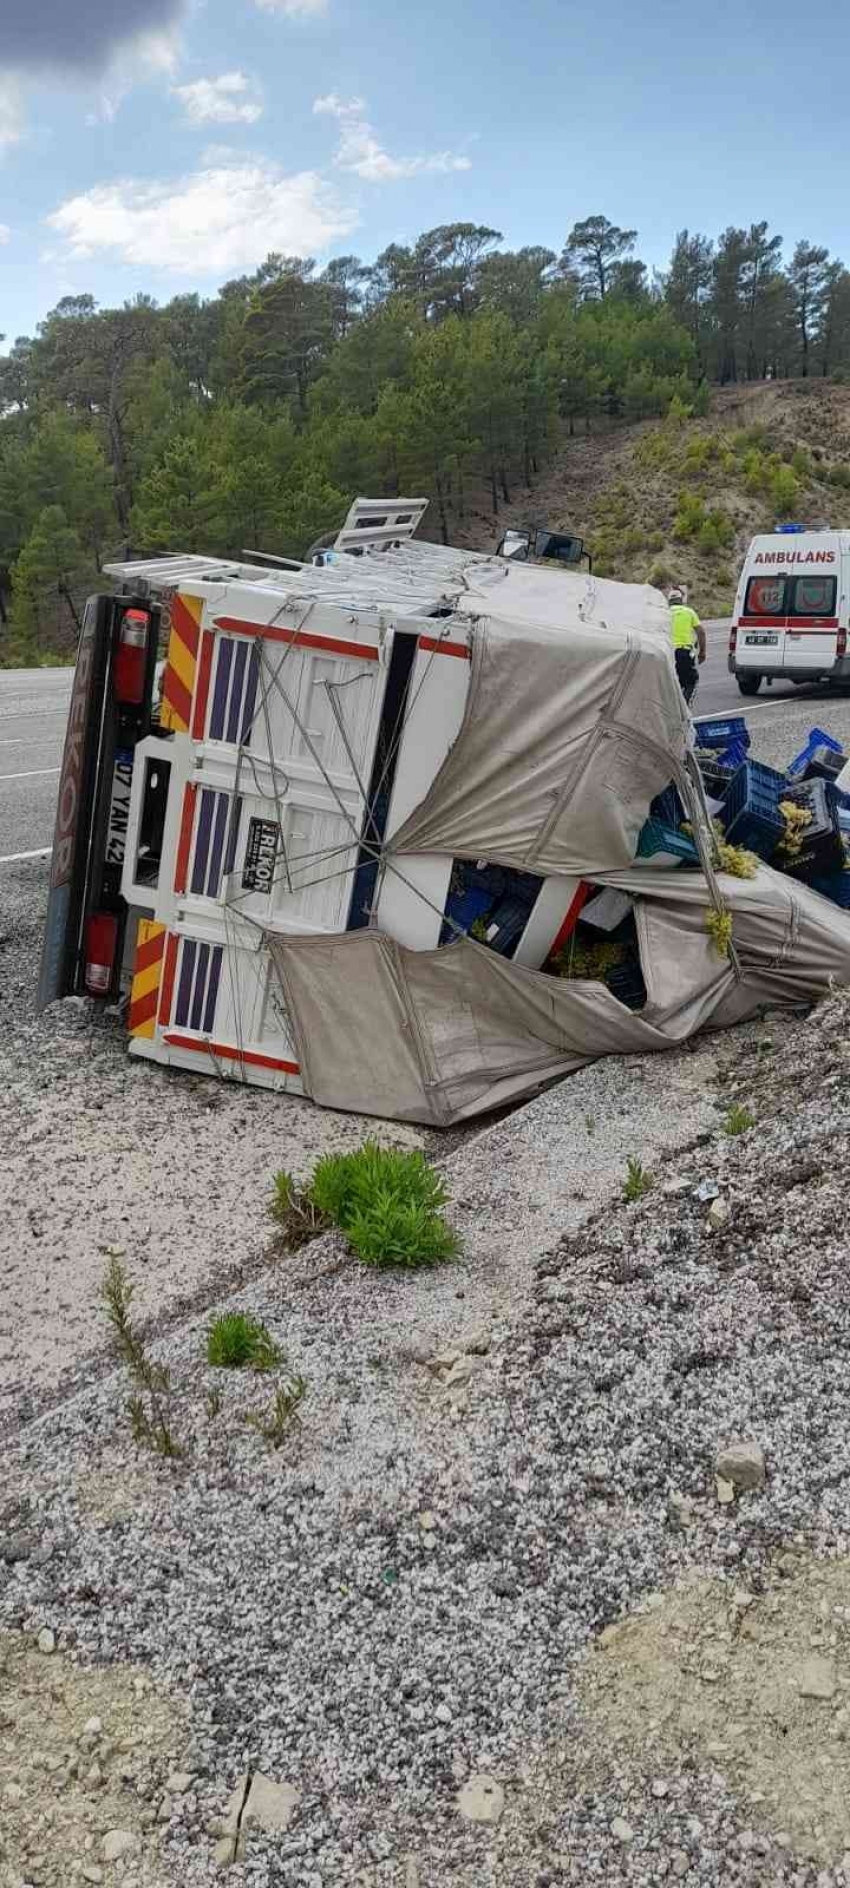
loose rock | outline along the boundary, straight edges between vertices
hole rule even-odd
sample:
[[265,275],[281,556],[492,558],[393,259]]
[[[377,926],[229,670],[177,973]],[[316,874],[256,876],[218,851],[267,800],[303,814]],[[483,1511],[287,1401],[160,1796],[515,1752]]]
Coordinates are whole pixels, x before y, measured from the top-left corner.
[[765,1482],[765,1458],[761,1446],[753,1440],[736,1440],[718,1450],[715,1459],[715,1474],[739,1491],[760,1489]]
[[461,1817],[467,1821],[486,1824],[496,1824],[500,1821],[504,1808],[504,1791],[498,1781],[488,1773],[477,1773],[470,1778],[458,1794],[457,1803]]
[[103,1859],[107,1862],[112,1863],[121,1859],[125,1856],[136,1852],[141,1846],[140,1839],[136,1833],[128,1830],[115,1829],[107,1832],[103,1840],[102,1849]]
[[801,1664],[797,1678],[797,1686],[800,1696],[829,1701],[835,1694],[837,1685],[835,1667],[832,1661],[821,1656],[812,1655]]
[[287,1829],[301,1797],[301,1790],[285,1782],[278,1782],[257,1772],[252,1780],[242,1816],[242,1829],[253,1823],[267,1833],[281,1832]]

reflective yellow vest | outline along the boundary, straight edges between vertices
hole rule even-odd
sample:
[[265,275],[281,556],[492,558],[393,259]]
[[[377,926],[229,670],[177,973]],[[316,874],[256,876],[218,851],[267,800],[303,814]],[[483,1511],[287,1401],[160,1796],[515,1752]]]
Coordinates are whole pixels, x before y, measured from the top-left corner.
[[696,630],[699,623],[699,616],[686,605],[677,605],[671,609],[671,637],[674,648],[694,649],[696,645]]

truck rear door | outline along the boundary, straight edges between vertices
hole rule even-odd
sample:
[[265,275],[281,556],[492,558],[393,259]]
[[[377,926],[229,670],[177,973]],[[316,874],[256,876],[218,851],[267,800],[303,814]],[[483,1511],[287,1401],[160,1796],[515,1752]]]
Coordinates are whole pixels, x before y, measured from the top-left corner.
[[[147,603],[101,595],[89,598],[84,611],[61,768],[51,864],[51,877],[37,996],[39,1010],[63,996],[88,991],[102,995],[117,994],[127,909],[121,896],[121,879],[135,749],[149,728],[159,613]],[[87,977],[85,943],[87,926],[97,927],[97,975]]]
[[840,650],[836,575],[824,572],[779,573],[751,574],[745,588],[743,606],[737,627],[736,668],[767,674],[827,674],[834,668]]
[[737,669],[763,673],[778,672],[782,668],[784,649],[786,577],[775,572],[751,575],[746,583],[740,615],[738,619],[735,659]]
[[782,666],[785,673],[818,671],[826,673],[834,667],[838,652],[837,577],[831,573],[812,572],[796,574],[786,579],[785,622]]

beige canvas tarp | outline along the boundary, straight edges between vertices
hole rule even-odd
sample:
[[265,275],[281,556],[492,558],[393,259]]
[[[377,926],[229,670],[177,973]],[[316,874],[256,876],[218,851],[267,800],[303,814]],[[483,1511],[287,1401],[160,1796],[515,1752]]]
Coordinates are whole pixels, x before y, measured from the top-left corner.
[[689,723],[667,646],[658,637],[577,620],[567,632],[551,625],[478,618],[475,625],[470,686],[465,718],[458,739],[425,798],[391,839],[387,854],[434,852],[489,860],[546,875],[556,873],[590,875],[631,863],[651,799],[683,770]]
[[[653,593],[545,572],[516,570],[507,581],[491,574],[453,599],[457,609],[474,618],[471,684],[461,733],[424,798],[384,847],[382,870],[403,870],[403,854],[429,852],[617,886],[632,894],[647,1001],[639,1014],[620,1004],[604,984],[563,979],[519,966],[465,936],[438,950],[412,951],[373,929],[319,937],[266,935],[293,1027],[306,1092],[323,1105],[444,1126],[520,1097],[604,1054],[661,1051],[707,1027],[728,1025],[773,1004],[798,1004],[850,979],[850,924],[844,913],[814,893],[763,867],[753,881],[714,876],[705,808],[689,749],[692,736],[666,637],[663,601]],[[656,870],[650,861],[635,862],[636,845],[654,794],[675,779],[693,823],[704,870]],[[732,957],[720,957],[705,924],[708,911],[724,903],[733,915]]]
[[765,1005],[797,1003],[826,993],[832,983],[850,982],[850,925],[842,913],[817,894],[763,867],[754,881],[721,878],[722,893],[732,913],[741,974],[719,955],[705,927],[709,891],[700,873],[627,871],[610,875],[608,881],[637,894],[638,933],[648,1001],[639,1015],[622,1006],[603,984],[564,980],[516,966],[467,937],[437,951],[410,952],[378,932],[369,930],[321,938],[270,938],[269,943],[295,1027],[306,1092],[323,1105],[445,1126],[527,1094],[603,1054],[661,1051],[709,1026],[723,1026],[755,1014]]

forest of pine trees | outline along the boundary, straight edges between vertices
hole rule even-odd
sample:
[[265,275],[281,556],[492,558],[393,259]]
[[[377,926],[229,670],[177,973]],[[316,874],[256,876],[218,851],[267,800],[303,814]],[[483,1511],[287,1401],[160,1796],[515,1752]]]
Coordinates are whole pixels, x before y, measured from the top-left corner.
[[634,419],[666,413],[673,402],[704,412],[711,384],[794,376],[840,376],[850,370],[850,273],[822,248],[801,241],[788,259],[765,223],[725,230],[717,241],[682,230],[665,273],[652,275],[636,254],[637,234],[595,215],[574,226],[560,255],[539,246],[506,252],[498,230],[462,222],[427,231],[411,246],[391,245],[369,266],[353,256],[338,257],[321,270],[309,259],[271,254],[255,273],[226,283],[212,299],[183,294],[162,305],[144,295],[118,309],[99,309],[88,295],[64,298],[29,338],[18,338],[0,358],[0,661],[25,660],[73,646],[80,602],[105,559],[176,548],[234,555],[247,547],[300,556],[317,536],[336,527],[356,492],[431,494],[433,530],[447,538],[474,496],[493,511],[530,487],[563,431],[593,426],[595,417]]

